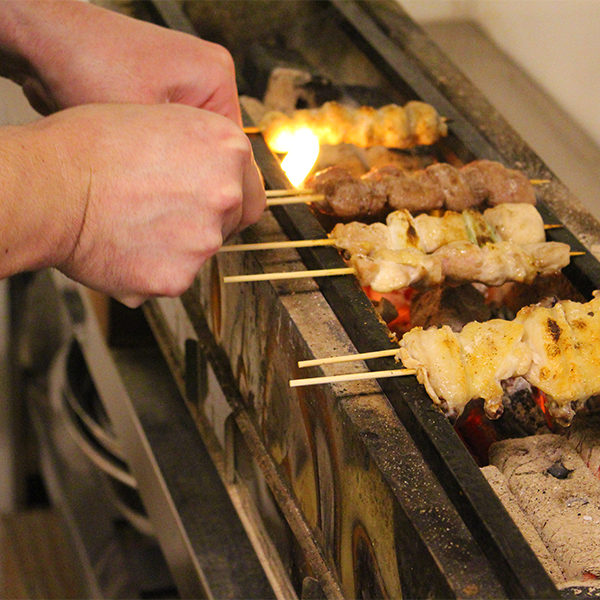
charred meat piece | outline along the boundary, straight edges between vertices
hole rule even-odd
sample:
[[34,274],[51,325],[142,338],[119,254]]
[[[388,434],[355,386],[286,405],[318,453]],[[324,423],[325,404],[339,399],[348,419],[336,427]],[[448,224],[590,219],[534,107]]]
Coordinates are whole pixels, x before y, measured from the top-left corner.
[[481,201],[485,200],[493,206],[504,203],[523,203],[536,204],[535,192],[527,177],[519,171],[507,168],[499,162],[487,160],[477,160],[466,165],[459,169],[471,188],[473,196]]
[[373,195],[370,188],[363,180],[352,177],[348,171],[339,167],[332,167],[316,174],[308,182],[315,192],[324,195],[326,200],[317,204],[317,207],[326,212],[334,214],[342,218],[354,218],[379,213],[385,204],[385,197]]
[[425,171],[433,180],[437,188],[443,196],[443,206],[450,210],[464,210],[480,203],[471,191],[470,186],[463,176],[462,172],[451,165],[444,163],[438,163],[428,167]]

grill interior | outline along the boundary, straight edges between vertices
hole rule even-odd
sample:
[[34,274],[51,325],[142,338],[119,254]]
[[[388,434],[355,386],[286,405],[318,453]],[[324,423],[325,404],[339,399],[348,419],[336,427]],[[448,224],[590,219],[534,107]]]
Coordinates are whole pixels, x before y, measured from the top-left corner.
[[[196,286],[181,299],[198,338],[179,356],[164,316],[166,303],[151,303],[146,312],[202,429],[216,429],[210,417],[210,387],[203,389],[201,373],[211,370],[233,412],[216,452],[231,458],[233,474],[247,486],[299,596],[314,583],[325,597],[446,597],[451,596],[552,598],[594,592],[572,586],[559,592],[486,480],[471,452],[413,377],[291,393],[286,385],[290,378],[323,374],[323,368],[299,375],[296,361],[345,349],[368,352],[392,347],[389,333],[356,280],[350,276],[232,288],[221,285],[223,274],[304,268],[325,269],[345,266],[340,254],[333,247],[216,258],[200,275]],[[293,65],[313,73],[314,88],[298,107],[331,99],[376,105],[419,99],[433,105],[450,120],[450,135],[430,151],[436,159],[459,164],[486,157],[520,169],[531,178],[551,180],[538,191],[538,208],[546,223],[563,223],[564,227],[547,231],[548,240],[564,242],[584,254],[573,259],[563,275],[584,300],[600,287],[600,265],[590,250],[600,237],[598,225],[499,115],[394,2],[326,2],[190,2],[182,5],[198,36],[226,45],[237,62],[240,93],[262,99],[270,71],[277,65]],[[244,241],[323,238],[331,228],[331,219],[303,205],[273,207],[261,223],[242,234]],[[261,137],[252,137],[253,148],[268,189],[292,187]],[[362,368],[379,370],[397,367],[392,359],[369,359]],[[153,9],[167,24],[171,17],[158,2]]]

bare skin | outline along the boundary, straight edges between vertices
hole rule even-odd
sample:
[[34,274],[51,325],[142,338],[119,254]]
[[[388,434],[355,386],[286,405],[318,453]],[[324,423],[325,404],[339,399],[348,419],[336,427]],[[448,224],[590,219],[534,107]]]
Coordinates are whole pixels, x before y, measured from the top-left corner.
[[52,265],[83,284],[109,294],[133,307],[153,295],[180,295],[191,284],[201,264],[217,250],[226,237],[258,220],[265,207],[264,188],[247,139],[240,128],[240,114],[231,55],[218,46],[75,0],[5,0],[0,3],[0,73],[21,84],[33,107],[47,116],[30,125],[0,128],[0,277]]

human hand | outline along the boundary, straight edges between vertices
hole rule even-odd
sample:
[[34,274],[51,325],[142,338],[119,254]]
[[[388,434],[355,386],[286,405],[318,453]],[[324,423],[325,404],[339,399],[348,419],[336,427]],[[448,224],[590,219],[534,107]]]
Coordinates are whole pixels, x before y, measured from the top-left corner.
[[18,2],[0,2],[0,43],[4,48],[4,72],[0,69],[0,75],[8,76],[20,84],[33,107],[44,116],[60,109],[88,103],[180,103],[205,109],[227,117],[240,126],[241,122],[233,60],[227,50],[220,46],[195,37],[131,18],[78,0],[22,0]]
[[[265,208],[265,192],[247,137],[228,119],[210,112],[179,105],[87,105],[62,111],[27,126],[27,132],[36,139],[26,145],[33,150],[32,161],[43,169],[60,169],[64,174],[59,185],[47,185],[39,190],[46,196],[38,202],[55,204],[54,218],[62,220],[51,228],[64,233],[53,245],[53,255],[45,260],[46,265],[56,266],[68,276],[90,287],[109,294],[133,308],[152,296],[178,296],[189,287],[204,261],[219,249],[224,238],[257,220]],[[28,193],[37,187],[28,185]]]

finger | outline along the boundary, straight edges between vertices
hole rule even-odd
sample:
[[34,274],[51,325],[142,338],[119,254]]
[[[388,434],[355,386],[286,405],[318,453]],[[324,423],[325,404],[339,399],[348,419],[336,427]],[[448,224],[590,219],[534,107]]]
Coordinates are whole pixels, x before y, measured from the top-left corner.
[[47,116],[57,111],[57,108],[55,103],[39,81],[37,79],[27,78],[22,86],[23,93],[34,110],[43,116]]
[[237,230],[239,231],[254,223],[259,220],[266,207],[266,195],[262,175],[253,157],[247,165],[243,177],[243,200],[242,215]]
[[137,308],[142,305],[145,301],[149,299],[149,296],[146,296],[138,294],[116,294],[112,296],[115,298],[115,299],[129,308],[133,309]]

